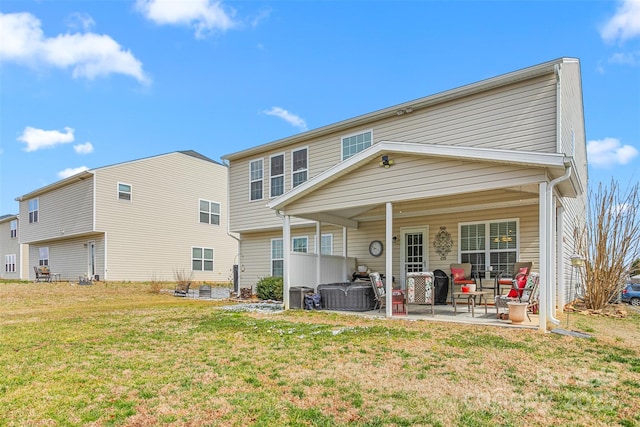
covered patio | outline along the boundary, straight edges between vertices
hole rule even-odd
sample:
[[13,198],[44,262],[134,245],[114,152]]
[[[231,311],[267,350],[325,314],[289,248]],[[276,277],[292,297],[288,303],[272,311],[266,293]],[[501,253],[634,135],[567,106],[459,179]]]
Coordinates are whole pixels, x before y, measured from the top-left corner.
[[[395,279],[386,283],[387,290],[386,317],[393,317],[391,292],[394,287],[404,289],[406,273],[440,269],[449,275],[449,264],[460,262],[460,225],[483,218],[515,224],[517,231],[513,238],[520,258],[534,262],[534,270],[540,273],[540,317],[530,325],[546,331],[548,321],[558,324],[553,315],[558,304],[558,289],[564,287],[562,236],[555,231],[562,226],[563,208],[559,201],[558,195],[573,197],[581,191],[571,172],[573,159],[560,154],[428,145],[384,141],[370,147],[267,204],[283,218],[284,286],[285,308],[289,308],[288,291],[291,286],[310,286],[314,288],[323,283],[344,282],[364,259],[372,269]],[[295,218],[316,222],[316,242],[321,240],[323,223],[342,227],[342,255],[304,254],[305,260],[291,248],[292,229],[296,227]],[[460,311],[454,316],[450,306],[439,306],[435,316],[418,306],[407,317],[435,318],[458,322],[468,321],[504,324],[495,316],[495,308],[486,315],[476,312],[476,318],[469,319]],[[439,227],[454,235],[449,252],[442,254],[436,251],[431,242]],[[474,264],[479,273],[490,280],[488,271],[494,263],[488,256]],[[420,258],[412,257],[407,248],[408,240],[417,236],[421,240]],[[374,240],[385,249],[379,256],[365,251]]]

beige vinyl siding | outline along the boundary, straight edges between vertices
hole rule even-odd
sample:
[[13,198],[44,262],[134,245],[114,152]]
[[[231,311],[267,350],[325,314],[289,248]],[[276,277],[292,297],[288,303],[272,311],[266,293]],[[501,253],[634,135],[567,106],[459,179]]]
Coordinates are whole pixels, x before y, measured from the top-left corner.
[[38,265],[39,257],[39,247],[49,247],[49,266],[52,273],[60,274],[61,280],[68,280],[74,282],[78,282],[79,278],[88,275],[89,256],[88,241],[94,241],[96,248],[96,255],[95,274],[99,275],[101,279],[104,279],[104,237],[101,235],[95,235],[64,239],[60,239],[49,242],[30,245],[29,250],[29,265],[31,266],[30,277],[35,278],[33,267]]
[[445,195],[503,188],[540,182],[545,180],[546,176],[543,170],[515,165],[505,165],[483,162],[468,162],[409,156],[392,157],[395,165],[388,169],[380,168],[376,160],[314,192],[301,200],[291,203],[285,212],[290,215],[321,211],[327,206],[336,209],[352,207],[355,199],[364,204],[376,204],[401,200],[412,200]]
[[[180,153],[171,153],[164,155],[99,169],[96,173],[96,229],[106,233],[106,277],[110,280],[124,280],[141,281],[154,279],[172,281],[176,271],[191,272],[191,247],[214,248],[214,272],[204,271],[193,272],[193,281],[226,282],[232,280],[232,266],[237,253],[237,241],[227,234],[227,167]],[[199,199],[220,203],[220,225],[199,223]],[[119,200],[117,196],[118,182],[132,185],[131,201]]]
[[[15,280],[28,278],[28,257],[26,251],[27,246],[20,244],[20,223],[18,220],[18,226],[17,237],[13,238],[10,237],[10,225],[12,220],[17,220],[14,216],[4,221],[0,222],[0,279],[15,279]],[[15,272],[5,272],[5,255],[15,255],[16,263],[16,268]]]
[[76,181],[64,186],[37,196],[39,200],[39,207],[38,222],[29,224],[29,200],[23,200],[20,204],[21,219],[20,230],[20,242],[27,243],[72,236],[92,232],[93,228],[93,176],[85,179]]
[[[385,141],[409,142],[474,147],[550,152],[556,152],[556,91],[555,76],[551,74],[454,100],[399,116],[390,117],[376,122],[355,126],[351,129],[314,138],[288,147],[274,146],[273,150],[249,157],[230,161],[230,178],[232,231],[240,231],[280,227],[280,220],[265,206],[268,201],[269,156],[285,152],[285,159],[289,160],[292,151],[305,147],[309,149],[309,179],[341,161],[341,138],[350,134],[372,130],[374,143]],[[265,199],[258,201],[249,201],[249,162],[261,158],[265,163],[264,191]],[[291,190],[291,161],[285,161],[285,191]],[[432,164],[441,169],[443,165]],[[506,173],[505,179],[512,179]],[[464,173],[473,172],[467,169]]]

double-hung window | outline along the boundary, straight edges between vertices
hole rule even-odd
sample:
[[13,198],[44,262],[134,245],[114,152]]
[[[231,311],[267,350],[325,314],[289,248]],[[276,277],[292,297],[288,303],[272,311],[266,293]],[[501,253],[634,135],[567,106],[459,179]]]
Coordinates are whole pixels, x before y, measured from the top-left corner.
[[250,200],[261,200],[263,197],[263,160],[259,159],[250,162]]
[[48,266],[49,264],[49,247],[41,247],[37,250],[39,250],[39,260],[38,265],[41,266]]
[[270,156],[270,197],[276,197],[282,195],[284,192],[284,154],[278,154],[280,155]]
[[371,146],[372,142],[372,131],[365,132],[347,136],[342,138],[342,160],[345,160],[354,155],[367,148]]
[[284,254],[283,243],[283,239],[271,239],[271,276],[276,277],[283,277]]
[[39,201],[38,197],[33,199],[28,200],[29,218],[29,223],[37,223],[39,220]]
[[305,182],[308,178],[308,152],[307,147],[303,149],[297,150],[292,152],[292,187],[295,187]]
[[192,270],[197,271],[214,271],[214,248],[192,247]]
[[490,265],[495,270],[499,270],[512,274],[510,270],[518,257],[518,222],[514,220],[507,220],[503,221],[495,221],[459,224],[459,236],[460,258],[461,262],[468,262],[472,264],[474,270],[480,272],[486,271]]
[[216,202],[212,202],[207,200],[199,199],[199,219],[200,223],[216,225],[220,225],[220,204]]
[[130,201],[132,196],[132,186],[129,184],[122,183],[118,183],[118,199],[123,200]]
[[18,222],[17,220],[14,220],[10,221],[10,238],[16,238],[17,236],[17,230]]
[[320,253],[323,255],[333,255],[333,234],[323,234],[321,237],[321,248]]
[[308,251],[308,239],[307,235],[302,237],[294,237],[292,240],[292,248],[293,252],[307,253]]
[[9,255],[5,255],[5,272],[8,273],[15,273],[16,269],[16,255],[14,254],[7,254]]

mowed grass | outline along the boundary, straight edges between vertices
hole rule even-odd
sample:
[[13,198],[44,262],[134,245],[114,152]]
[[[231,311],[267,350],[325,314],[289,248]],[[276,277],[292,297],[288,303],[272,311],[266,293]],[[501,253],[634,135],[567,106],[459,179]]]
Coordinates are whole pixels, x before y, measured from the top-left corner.
[[640,316],[630,309],[628,318],[619,319],[571,314],[569,327],[593,334],[590,340],[532,331],[421,321],[371,319],[327,312],[241,313],[219,309],[225,304],[176,298],[168,294],[152,294],[147,284],[101,283],[84,287],[56,284],[0,284],[0,426],[311,426],[533,426],[537,425],[640,426]]

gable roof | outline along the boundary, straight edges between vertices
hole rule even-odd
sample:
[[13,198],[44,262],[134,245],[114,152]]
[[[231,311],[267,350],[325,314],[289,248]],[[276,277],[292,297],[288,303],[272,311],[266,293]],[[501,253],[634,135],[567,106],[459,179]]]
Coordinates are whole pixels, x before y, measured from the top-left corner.
[[184,155],[190,156],[198,159],[216,164],[226,168],[227,166],[219,162],[213,160],[193,150],[186,150],[184,151],[177,151],[136,159],[99,167],[87,170],[42,187],[24,195],[15,198],[16,201],[21,201],[26,200],[56,189],[61,188],[75,182],[83,180],[93,176],[96,171],[126,164],[138,162],[178,153]]
[[[288,204],[336,180],[375,158],[388,153],[401,153],[422,156],[461,159],[545,168],[554,179],[565,174],[566,168],[573,165],[573,159],[558,153],[530,152],[498,149],[462,147],[428,144],[387,141],[381,141],[326,170],[284,194],[267,203],[267,207],[277,210],[282,209]],[[582,191],[580,183],[572,173],[572,179],[560,184],[565,195],[574,197]]]
[[267,150],[272,150],[308,140],[308,139],[359,126],[364,126],[387,117],[393,117],[406,111],[414,111],[495,88],[547,74],[554,73],[557,66],[563,63],[574,63],[580,61],[576,58],[560,58],[554,60],[491,78],[414,100],[399,104],[332,124],[244,150],[222,156],[223,160],[234,160],[248,156],[256,155]]

